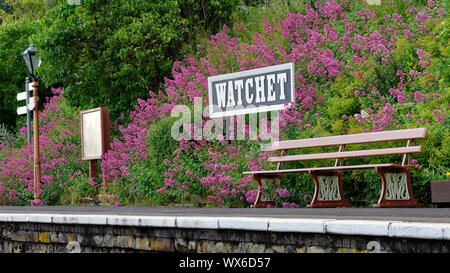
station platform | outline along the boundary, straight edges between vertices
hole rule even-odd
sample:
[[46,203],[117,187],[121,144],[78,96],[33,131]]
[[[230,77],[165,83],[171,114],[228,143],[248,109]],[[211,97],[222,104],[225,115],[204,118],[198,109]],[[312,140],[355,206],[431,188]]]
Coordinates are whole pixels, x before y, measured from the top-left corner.
[[114,207],[92,206],[53,206],[31,207],[18,207],[2,206],[0,210],[0,222],[14,222],[62,224],[130,226],[186,229],[241,230],[254,231],[310,233],[397,237],[406,238],[427,239],[450,240],[450,208],[258,208],[188,208],[166,207]]

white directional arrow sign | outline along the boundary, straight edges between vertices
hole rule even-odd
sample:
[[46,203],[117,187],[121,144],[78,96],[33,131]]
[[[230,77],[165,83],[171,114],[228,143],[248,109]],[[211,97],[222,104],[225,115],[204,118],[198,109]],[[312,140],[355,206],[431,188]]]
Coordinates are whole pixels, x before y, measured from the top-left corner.
[[33,111],[33,110],[35,106],[34,101],[32,100],[30,100],[29,105],[28,103],[27,107],[29,111]]
[[[20,107],[17,108],[17,114],[19,115],[26,114],[27,112],[27,108],[28,106],[28,111],[32,111],[34,108],[35,107],[33,99],[32,101],[30,96],[28,105]],[[27,100],[27,92],[28,92],[32,90],[32,83],[29,83],[28,86],[27,91],[23,92],[17,94],[17,101]]]
[[21,106],[23,107],[18,107],[17,109],[17,113],[18,115],[22,115],[27,113],[27,109],[26,106]]
[[26,92],[20,92],[22,93],[18,93],[17,96],[17,101],[27,100],[26,99]]

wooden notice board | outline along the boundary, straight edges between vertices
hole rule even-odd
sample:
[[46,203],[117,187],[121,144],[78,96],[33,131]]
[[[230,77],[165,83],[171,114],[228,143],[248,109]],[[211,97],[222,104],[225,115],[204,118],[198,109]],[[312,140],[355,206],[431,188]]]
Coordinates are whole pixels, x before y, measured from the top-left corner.
[[110,133],[109,110],[102,107],[97,108],[83,111],[80,112],[81,122],[81,132],[82,154],[82,160],[92,160],[101,159],[102,155],[106,153],[109,148],[110,144]]

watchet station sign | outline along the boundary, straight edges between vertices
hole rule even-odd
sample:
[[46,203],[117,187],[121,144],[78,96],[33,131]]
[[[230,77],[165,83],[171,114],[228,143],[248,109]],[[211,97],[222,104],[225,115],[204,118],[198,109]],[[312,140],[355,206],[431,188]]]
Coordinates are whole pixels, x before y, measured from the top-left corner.
[[208,80],[209,104],[209,112],[211,118],[216,118],[280,110],[287,108],[295,101],[294,94],[295,87],[294,84],[294,63],[288,63],[279,65],[256,69],[233,73],[209,77]]

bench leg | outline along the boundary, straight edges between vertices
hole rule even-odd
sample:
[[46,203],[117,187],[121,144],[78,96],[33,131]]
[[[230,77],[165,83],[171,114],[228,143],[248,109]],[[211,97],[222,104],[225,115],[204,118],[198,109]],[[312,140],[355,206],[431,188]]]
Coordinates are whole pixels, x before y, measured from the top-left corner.
[[374,207],[419,207],[421,206],[415,199],[413,195],[411,184],[411,173],[409,168],[386,168],[378,167],[374,170],[379,174],[381,178],[382,186],[380,197],[377,203]]
[[[258,190],[257,197],[255,203],[250,207],[253,208],[265,208],[269,206],[271,207],[275,207],[276,205],[273,201],[267,200],[266,193],[267,193],[267,189],[265,189],[262,180],[264,177],[256,175],[253,175],[254,180],[256,180],[258,184]],[[274,177],[270,177],[273,178],[281,178],[278,176]]]
[[315,185],[315,190],[313,198],[311,204],[307,205],[307,207],[317,208],[324,207],[350,207],[350,205],[345,198],[343,193],[342,182],[342,172],[319,172],[309,171],[310,176],[313,178]]

